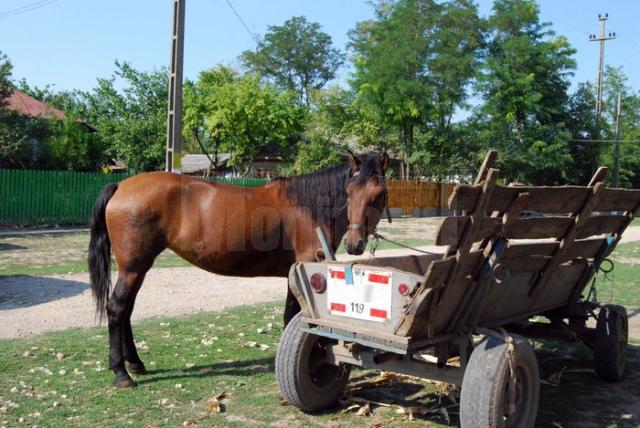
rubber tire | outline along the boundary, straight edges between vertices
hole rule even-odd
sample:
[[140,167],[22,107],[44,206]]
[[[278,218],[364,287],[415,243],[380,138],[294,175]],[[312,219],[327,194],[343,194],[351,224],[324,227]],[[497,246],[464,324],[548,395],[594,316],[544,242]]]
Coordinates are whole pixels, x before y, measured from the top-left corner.
[[616,382],[621,381],[624,377],[626,365],[626,357],[628,337],[628,316],[625,308],[617,305],[603,305],[598,314],[593,352],[594,368],[596,375],[602,379],[611,382]]
[[326,377],[323,385],[315,384],[308,368],[312,358],[311,352],[315,349],[319,337],[302,331],[300,327],[301,323],[302,313],[298,313],[291,320],[284,330],[276,353],[275,370],[277,380],[282,396],[286,401],[304,411],[313,412],[325,409],[334,404],[344,389],[349,377],[351,367],[347,365],[334,366],[327,364],[320,366]]
[[508,424],[504,417],[505,398],[509,373],[509,367],[507,351],[507,345],[503,340],[490,336],[485,337],[473,350],[463,378],[460,403],[460,422],[462,427],[469,427],[480,428],[514,426],[521,427],[533,427],[535,422],[538,408],[540,384],[538,367],[535,355],[527,340],[519,336],[513,335],[514,343],[514,361],[516,373],[526,378],[526,384],[523,388],[522,401],[524,408],[524,414],[516,425]]

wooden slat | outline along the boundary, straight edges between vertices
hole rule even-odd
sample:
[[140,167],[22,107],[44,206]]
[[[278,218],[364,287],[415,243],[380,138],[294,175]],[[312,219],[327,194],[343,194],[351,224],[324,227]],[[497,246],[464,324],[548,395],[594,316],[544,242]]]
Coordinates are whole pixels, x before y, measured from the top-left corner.
[[[524,209],[528,210],[552,213],[560,213],[579,212],[591,190],[587,187],[577,186],[566,186],[556,187],[542,186],[538,187],[532,186],[518,186],[514,187],[502,186],[496,186],[491,199],[486,208],[488,213],[495,211],[504,212],[519,193],[530,193],[530,198]],[[481,192],[481,185],[458,185],[451,196],[449,202],[450,209],[467,210],[473,209]]]
[[[500,261],[510,268],[513,271],[521,272],[536,271],[544,268],[548,259],[558,247],[558,242],[533,242],[518,244],[509,243],[507,247],[501,256]],[[588,259],[594,257],[605,241],[602,237],[597,239],[590,239],[576,240],[567,250],[563,259],[563,263],[579,257]],[[530,262],[531,266],[525,266]],[[540,263],[546,263],[540,267]]]
[[589,217],[583,227],[581,227],[577,235],[577,239],[583,239],[593,235],[610,234],[617,232],[623,225],[627,221],[627,217],[619,215],[599,215]]
[[[461,216],[459,217],[448,217],[443,221],[436,237],[436,245],[452,245],[457,246],[464,233],[466,227],[472,219],[467,216]],[[492,237],[501,225],[501,218],[497,217],[487,217],[485,218],[479,218],[474,226],[469,238],[471,243],[479,242],[485,239]]]
[[489,171],[493,166],[497,157],[498,151],[492,149],[487,152],[483,161],[480,168],[476,178],[474,184],[478,184],[485,180]]
[[513,223],[506,231],[506,237],[510,239],[529,239],[558,238],[564,236],[570,226],[574,223],[574,219],[570,217],[533,217],[521,219]]
[[487,208],[487,212],[496,211],[503,212],[517,196],[520,193],[525,192],[531,194],[524,210],[528,210],[552,213],[563,213],[578,212],[581,208],[590,192],[590,188],[579,186],[572,186],[550,187],[546,186],[536,187],[518,187],[496,186],[493,196],[490,203]]
[[640,201],[640,190],[635,190],[611,188],[604,188],[602,196],[594,211],[631,211],[637,206]]
[[471,211],[475,206],[478,198],[482,190],[482,184],[477,185],[460,185],[456,186],[448,201],[449,209],[464,211]]
[[452,256],[445,259],[438,260],[431,263],[425,275],[424,288],[439,288],[445,285],[446,280],[449,276],[451,270],[456,263],[456,257]]
[[508,244],[502,255],[502,259],[519,258],[531,255],[551,256],[558,246],[558,242],[518,242],[511,241]]
[[500,261],[496,267],[496,275],[499,277],[503,275],[499,273],[501,269],[507,268],[511,273],[530,272],[540,271],[545,268],[550,258],[549,256],[537,256],[528,256],[517,258],[501,258]]
[[586,258],[591,258],[595,257],[598,251],[602,246],[606,240],[606,238],[598,238],[594,239],[588,239],[576,240],[567,250],[564,260],[571,260],[579,257]]
[[569,228],[565,235],[563,236],[557,251],[553,255],[546,268],[543,275],[539,276],[530,291],[530,295],[539,294],[552,277],[559,264],[566,260],[566,254],[576,239],[580,237],[580,233],[585,227],[589,221],[592,211],[599,201],[604,189],[604,184],[599,181],[593,188],[589,188],[589,192],[588,199],[574,218],[575,224]]
[[438,245],[455,245],[460,239],[465,228],[469,221],[469,216],[458,216],[456,217],[446,217],[442,223],[437,233],[435,244]]

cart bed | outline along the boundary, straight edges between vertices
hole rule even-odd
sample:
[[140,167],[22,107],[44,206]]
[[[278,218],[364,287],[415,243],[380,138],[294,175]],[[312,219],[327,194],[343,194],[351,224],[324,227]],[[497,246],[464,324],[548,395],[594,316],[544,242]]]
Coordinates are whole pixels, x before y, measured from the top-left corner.
[[[301,263],[293,266],[290,275],[290,288],[300,303],[307,321],[328,336],[350,340],[402,353],[442,338],[483,327],[492,328],[560,308],[570,308],[578,302],[584,289],[603,260],[613,251],[623,232],[640,208],[640,190],[607,189],[602,181],[606,168],[600,168],[588,186],[533,187],[497,185],[497,170],[485,168],[474,185],[458,185],[449,201],[449,207],[462,214],[445,218],[436,237],[436,245],[447,246],[443,253],[361,260],[348,263]],[[326,292],[313,291],[312,280],[326,278]],[[383,279],[377,285],[372,279]],[[361,309],[367,314],[356,313]]]

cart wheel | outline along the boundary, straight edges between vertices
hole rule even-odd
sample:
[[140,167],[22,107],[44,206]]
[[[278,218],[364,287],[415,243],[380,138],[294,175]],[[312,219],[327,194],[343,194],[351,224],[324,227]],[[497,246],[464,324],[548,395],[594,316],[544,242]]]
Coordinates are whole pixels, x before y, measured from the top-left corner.
[[603,305],[600,310],[597,320],[595,340],[593,351],[594,367],[597,376],[602,379],[613,382],[619,381],[623,379],[625,371],[628,334],[628,319],[626,311],[624,307],[616,305]]
[[464,427],[534,427],[538,407],[539,393],[539,373],[535,355],[527,340],[519,336],[512,335],[514,343],[513,360],[514,381],[510,387],[510,372],[508,352],[508,345],[501,339],[490,336],[485,337],[473,350],[463,378],[460,403],[460,423]]
[[322,343],[323,339],[318,336],[304,332],[300,329],[302,313],[298,313],[291,320],[284,330],[280,342],[276,355],[275,370],[279,388],[285,400],[291,404],[305,411],[316,411],[324,409],[332,405],[342,392],[348,380],[351,367],[347,365],[341,365],[337,366],[324,363],[325,353]]

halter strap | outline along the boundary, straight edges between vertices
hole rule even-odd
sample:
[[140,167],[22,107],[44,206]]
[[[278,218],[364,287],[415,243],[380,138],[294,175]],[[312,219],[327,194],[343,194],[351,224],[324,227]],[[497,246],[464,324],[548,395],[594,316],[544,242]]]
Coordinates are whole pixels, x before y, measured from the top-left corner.
[[364,225],[363,224],[351,223],[348,225],[348,229],[353,229],[357,230],[360,229],[364,229]]

